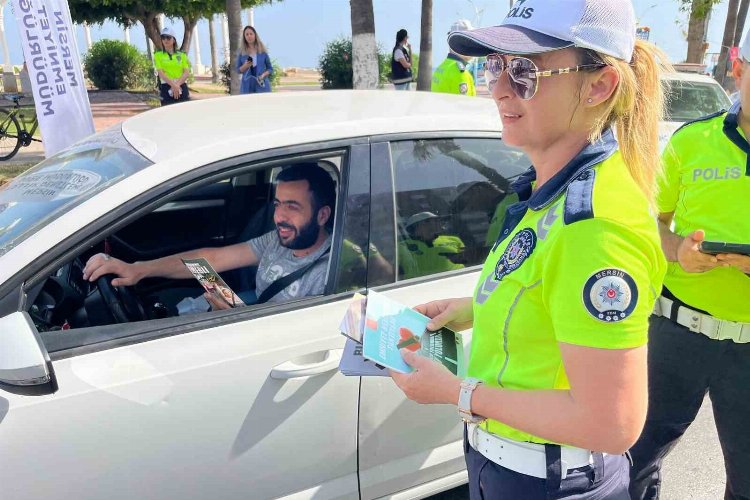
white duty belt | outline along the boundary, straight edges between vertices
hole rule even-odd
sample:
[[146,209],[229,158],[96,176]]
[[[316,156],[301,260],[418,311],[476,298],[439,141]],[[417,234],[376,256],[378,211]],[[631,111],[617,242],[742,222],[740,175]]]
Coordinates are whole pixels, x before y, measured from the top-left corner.
[[[501,437],[486,431],[477,424],[468,424],[468,440],[471,447],[491,461],[505,468],[522,474],[539,478],[547,479],[547,466],[545,450],[545,446],[541,444],[521,442]],[[561,479],[566,479],[569,470],[585,467],[593,464],[593,456],[589,450],[571,447],[561,446]]]
[[[714,340],[731,340],[737,343],[750,343],[750,323],[735,322],[718,319],[708,314],[704,314],[684,306],[680,305],[677,310],[677,317],[673,321],[687,328],[692,332],[696,333],[700,333]],[[671,319],[671,313],[674,301],[663,296],[659,296],[653,314]]]

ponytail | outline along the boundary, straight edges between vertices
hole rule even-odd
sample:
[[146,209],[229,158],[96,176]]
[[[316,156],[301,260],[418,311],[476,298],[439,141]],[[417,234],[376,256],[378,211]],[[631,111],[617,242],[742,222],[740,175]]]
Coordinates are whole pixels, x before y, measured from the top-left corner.
[[655,202],[656,190],[656,180],[661,171],[658,131],[660,121],[663,117],[665,104],[665,84],[661,78],[661,74],[672,69],[664,52],[651,43],[640,39],[636,41],[632,59],[630,63],[606,55],[596,54],[599,59],[616,70],[619,76],[619,83],[609,100],[603,104],[604,112],[596,121],[590,136],[592,142],[598,139],[605,128],[614,127],[622,156],[631,176],[646,196],[653,207]]

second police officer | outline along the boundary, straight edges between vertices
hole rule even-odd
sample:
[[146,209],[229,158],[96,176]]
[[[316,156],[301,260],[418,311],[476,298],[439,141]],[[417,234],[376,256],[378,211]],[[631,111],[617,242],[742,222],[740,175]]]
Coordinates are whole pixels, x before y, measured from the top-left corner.
[[[473,77],[468,65],[472,58],[460,55],[451,49],[449,53],[443,62],[437,67],[433,73],[431,88],[431,92],[458,94],[472,96],[476,95],[475,85]],[[451,32],[458,31],[469,30],[473,28],[468,20],[460,20],[452,25]]]
[[659,498],[662,461],[694,420],[708,392],[710,397],[725,463],[726,477],[725,500],[750,499],[750,298],[750,255],[722,253],[715,256],[701,251],[704,240],[750,245],[750,219],[747,208],[750,197],[750,143],[750,42],[747,34],[739,57],[732,66],[740,98],[727,112],[721,111],[685,125],[673,135],[663,155],[665,174],[660,184],[658,206],[662,246],[670,265],[649,334],[649,410],[643,434],[632,450],[631,493],[634,500]]

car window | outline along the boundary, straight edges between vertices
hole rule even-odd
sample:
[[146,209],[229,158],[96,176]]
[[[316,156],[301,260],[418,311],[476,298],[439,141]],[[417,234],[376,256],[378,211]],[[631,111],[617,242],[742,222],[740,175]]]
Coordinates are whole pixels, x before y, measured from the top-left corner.
[[[274,221],[274,180],[283,168],[302,162],[305,169],[314,162],[332,178],[335,189],[333,203],[337,201],[344,153],[326,156],[293,158],[270,162],[250,171],[251,165],[238,165],[238,173],[191,187],[175,198],[167,199],[156,208],[115,231],[54,272],[29,295],[31,303],[28,311],[50,352],[127,337],[158,327],[148,325],[156,320],[168,325],[180,325],[180,317],[207,313],[209,305],[203,297],[205,285],[230,298],[235,299],[218,279],[202,274],[203,283],[189,275],[141,279],[135,286],[119,287],[108,286],[100,280],[89,282],[83,279],[83,268],[92,256],[103,253],[127,263],[157,259],[185,251],[213,247],[241,247],[245,245],[264,250],[258,265],[218,271],[221,279],[248,305],[253,305],[262,294],[255,285],[270,288],[272,283],[295,271],[298,262],[287,254],[289,249],[295,249],[303,241],[312,241],[310,226],[293,206],[301,194],[295,188],[285,193],[285,211],[294,214],[283,219],[289,228],[294,228],[289,245],[282,244]],[[330,257],[334,252],[322,247],[302,258],[306,272],[269,298],[266,304],[278,304],[325,293]],[[332,218],[325,228],[333,245],[336,228]],[[205,273],[202,263],[192,262],[193,271]],[[241,219],[230,223],[231,218]]]
[[85,140],[45,160],[17,177],[0,191],[0,256],[5,253],[43,227],[103,190],[148,166],[152,163],[137,152],[125,139],[119,127],[112,127]]
[[406,279],[459,269],[482,263],[499,230],[498,218],[502,218],[503,209],[513,198],[509,193],[510,182],[528,168],[530,163],[520,151],[509,148],[499,139],[475,139],[468,138],[393,142],[391,146],[396,203],[398,279]]
[[724,109],[728,109],[731,105],[731,101],[718,83],[708,83],[670,80],[670,86],[667,98],[666,120],[671,121],[684,122],[696,119]]

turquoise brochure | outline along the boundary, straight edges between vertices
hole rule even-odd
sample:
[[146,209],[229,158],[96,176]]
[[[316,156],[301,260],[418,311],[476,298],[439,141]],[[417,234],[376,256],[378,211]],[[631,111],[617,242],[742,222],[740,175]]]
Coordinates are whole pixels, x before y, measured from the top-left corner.
[[379,293],[370,291],[367,296],[362,353],[365,358],[399,373],[410,373],[413,369],[403,361],[399,350],[404,348],[439,362],[448,368],[453,374],[463,377],[465,373],[463,345],[461,335],[447,328],[432,332],[425,330],[429,318],[404,305],[390,299]]

